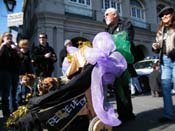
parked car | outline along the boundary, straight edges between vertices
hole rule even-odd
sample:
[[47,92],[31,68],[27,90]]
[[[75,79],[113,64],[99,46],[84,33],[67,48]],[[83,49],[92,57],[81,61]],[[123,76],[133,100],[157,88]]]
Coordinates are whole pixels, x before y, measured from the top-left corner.
[[146,59],[139,61],[134,64],[134,67],[138,75],[138,78],[143,91],[144,92],[150,91],[149,81],[148,77],[149,75],[153,70],[152,65],[155,63],[159,62],[159,59],[157,58],[146,58]]
[[138,62],[134,64],[134,66],[138,75],[140,76],[145,75],[149,75],[153,70],[152,65],[155,63],[159,62],[159,59],[143,59],[145,60],[138,61]]

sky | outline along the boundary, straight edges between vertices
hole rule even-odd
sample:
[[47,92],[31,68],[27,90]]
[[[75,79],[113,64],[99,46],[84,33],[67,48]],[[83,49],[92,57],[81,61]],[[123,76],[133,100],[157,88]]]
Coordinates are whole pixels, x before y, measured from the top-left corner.
[[20,12],[22,11],[22,4],[23,0],[16,0],[16,5],[13,12],[8,12],[4,3],[3,4],[3,0],[0,0],[0,34],[1,36],[3,32],[8,32],[9,31],[7,25],[7,18],[8,14]]

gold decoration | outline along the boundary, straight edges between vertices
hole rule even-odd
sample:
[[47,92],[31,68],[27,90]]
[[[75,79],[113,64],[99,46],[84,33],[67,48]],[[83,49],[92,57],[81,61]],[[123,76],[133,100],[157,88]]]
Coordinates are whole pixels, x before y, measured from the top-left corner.
[[6,123],[5,123],[7,128],[12,128],[16,126],[16,121],[21,117],[26,114],[28,110],[26,106],[19,106],[17,110],[11,114],[9,118],[7,119]]
[[27,93],[26,95],[25,102],[27,103],[28,102],[31,97],[32,99],[32,93]]
[[86,46],[88,47],[92,47],[92,45],[90,41],[78,41],[78,48],[82,48]]
[[67,54],[67,59],[69,63],[71,63],[73,58],[73,55],[70,53]]

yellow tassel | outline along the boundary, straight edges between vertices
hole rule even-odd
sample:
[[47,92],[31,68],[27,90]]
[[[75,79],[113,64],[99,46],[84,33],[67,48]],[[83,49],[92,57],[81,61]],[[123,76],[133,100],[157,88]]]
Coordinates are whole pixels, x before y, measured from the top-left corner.
[[5,122],[7,128],[11,128],[15,127],[16,123],[17,120],[21,117],[26,114],[28,110],[27,107],[28,106],[19,106],[17,110],[13,112],[7,120],[6,123]]

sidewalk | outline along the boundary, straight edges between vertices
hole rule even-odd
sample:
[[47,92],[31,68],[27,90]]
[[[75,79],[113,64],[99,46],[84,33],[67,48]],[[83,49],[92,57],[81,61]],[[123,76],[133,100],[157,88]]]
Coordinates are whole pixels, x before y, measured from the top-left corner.
[[[132,97],[133,107],[134,112],[136,115],[136,119],[127,123],[126,123],[120,127],[114,128],[113,131],[151,131],[174,131],[175,129],[175,123],[164,124],[160,124],[157,120],[160,116],[161,118],[163,104],[162,97],[152,97],[152,96],[148,94],[149,95],[143,95]],[[0,131],[8,131],[4,129],[2,127],[2,113],[0,109]],[[175,95],[173,95],[173,101],[175,107]]]
[[[158,118],[161,117],[163,109],[163,102],[162,97],[153,97],[150,95],[143,95],[141,96],[137,96],[132,98],[133,106],[134,113],[136,114],[136,119],[125,124],[120,127],[114,128],[114,130],[112,131],[131,131],[129,130],[136,131],[174,131],[175,129],[175,123],[172,123],[162,124],[158,122]],[[175,108],[175,95],[173,95],[173,100],[174,106]]]

